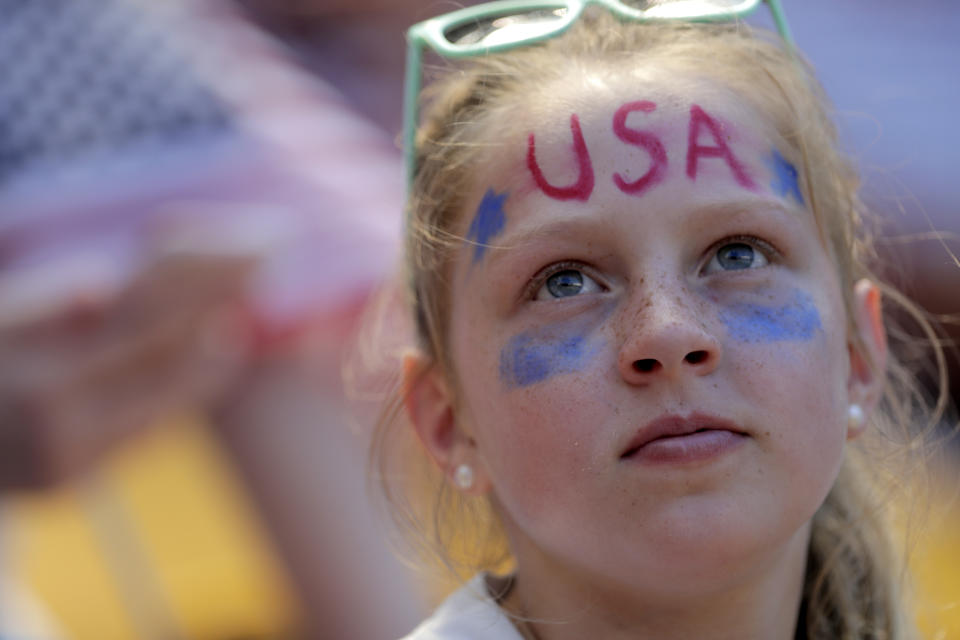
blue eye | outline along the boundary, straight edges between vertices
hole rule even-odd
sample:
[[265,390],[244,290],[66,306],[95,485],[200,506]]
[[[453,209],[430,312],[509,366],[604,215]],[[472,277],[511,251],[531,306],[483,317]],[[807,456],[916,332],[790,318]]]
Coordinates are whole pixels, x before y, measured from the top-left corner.
[[545,284],[550,294],[557,298],[568,297],[576,295],[583,289],[583,274],[574,270],[565,270],[549,277]]
[[601,288],[597,282],[578,269],[563,269],[547,277],[534,296],[536,300],[565,298],[579,295],[583,293],[599,292]]
[[764,253],[753,246],[744,242],[732,242],[719,246],[704,269],[704,273],[714,273],[720,271],[729,271],[753,269],[765,266],[770,263]]
[[733,243],[721,247],[717,252],[717,258],[718,262],[723,268],[728,270],[747,269],[753,265],[755,257],[754,248],[748,245],[741,243]]

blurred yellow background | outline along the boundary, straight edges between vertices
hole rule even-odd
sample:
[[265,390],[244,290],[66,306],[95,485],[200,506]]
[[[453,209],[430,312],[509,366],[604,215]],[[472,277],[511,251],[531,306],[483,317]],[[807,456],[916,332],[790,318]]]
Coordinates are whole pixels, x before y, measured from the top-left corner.
[[925,638],[932,640],[949,640],[960,638],[960,495],[957,480],[960,469],[955,458],[952,463],[941,467],[935,476],[930,505],[920,505],[921,512],[929,511],[921,517],[915,540],[908,538],[912,570],[914,574],[914,587],[918,622]]
[[112,455],[93,477],[48,494],[11,499],[4,513],[4,567],[45,605],[67,638],[95,640],[157,638],[185,638],[208,639],[289,637],[295,633],[297,619],[291,589],[233,471],[197,418],[186,416],[160,428],[150,430]]

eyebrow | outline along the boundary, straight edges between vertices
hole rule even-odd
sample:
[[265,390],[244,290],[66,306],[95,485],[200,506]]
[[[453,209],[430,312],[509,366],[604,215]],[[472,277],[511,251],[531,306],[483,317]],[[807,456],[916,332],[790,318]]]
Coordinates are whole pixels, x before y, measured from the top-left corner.
[[555,218],[548,218],[537,224],[524,226],[514,230],[509,230],[499,239],[498,248],[511,249],[554,236],[567,236],[567,234],[582,234],[595,230],[598,225],[598,219],[590,214],[565,217],[559,219]]
[[[547,218],[538,223],[506,230],[497,243],[498,249],[512,249],[553,236],[572,237],[588,234],[597,230],[598,226],[604,224],[600,212],[595,209],[588,209],[583,213]],[[692,223],[703,222],[718,217],[728,217],[741,215],[774,214],[786,219],[794,219],[803,212],[778,199],[766,197],[755,197],[705,205],[697,208],[689,215]],[[496,252],[489,258],[494,258]]]

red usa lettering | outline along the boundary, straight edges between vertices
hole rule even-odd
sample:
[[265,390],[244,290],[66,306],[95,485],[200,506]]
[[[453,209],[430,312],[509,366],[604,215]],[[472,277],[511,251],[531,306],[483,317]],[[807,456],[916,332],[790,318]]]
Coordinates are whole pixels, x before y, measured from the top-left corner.
[[[652,101],[641,100],[622,104],[613,115],[612,127],[614,135],[623,142],[642,148],[650,157],[650,167],[644,175],[630,182],[619,172],[615,172],[611,179],[620,191],[631,195],[641,195],[663,180],[667,174],[669,163],[665,147],[657,135],[652,132],[628,127],[627,118],[632,112],[651,113],[657,108]],[[719,159],[725,162],[737,183],[746,188],[753,189],[757,186],[744,166],[727,143],[722,125],[697,104],[690,106],[686,161],[686,176],[692,181],[696,180],[701,159]],[[566,185],[554,185],[545,175],[537,160],[535,135],[531,132],[528,137],[527,165],[535,183],[545,195],[554,199],[587,201],[592,193],[595,183],[593,166],[577,114],[572,114],[569,119],[572,139],[571,150],[577,170],[577,179]]]

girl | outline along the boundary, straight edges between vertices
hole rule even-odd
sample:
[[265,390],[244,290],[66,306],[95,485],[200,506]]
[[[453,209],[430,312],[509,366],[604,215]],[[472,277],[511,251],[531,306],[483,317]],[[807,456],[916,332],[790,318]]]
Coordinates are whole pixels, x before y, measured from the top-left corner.
[[[866,459],[912,418],[909,406],[886,382],[889,362],[879,288],[867,269],[856,173],[839,153],[820,90],[790,45],[733,22],[703,22],[702,6],[721,15],[732,2],[657,2],[647,9],[606,0],[586,11],[574,1],[559,9],[502,2],[465,10],[415,29],[445,56],[464,55],[508,44],[510,50],[475,56],[434,90],[413,154],[405,260],[418,349],[404,357],[402,392],[384,418],[374,452],[398,520],[439,552],[448,567],[477,573],[408,638],[413,639],[753,638],[910,638]],[[412,460],[394,441],[407,419],[435,470],[434,475],[396,474],[392,463]],[[675,7],[697,20],[643,21]]]

